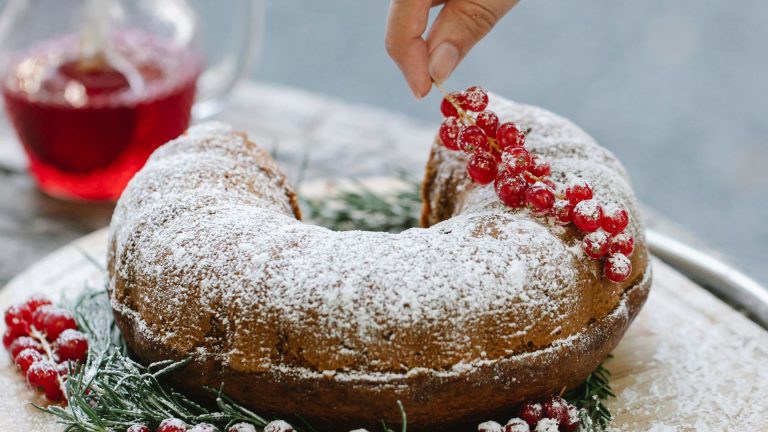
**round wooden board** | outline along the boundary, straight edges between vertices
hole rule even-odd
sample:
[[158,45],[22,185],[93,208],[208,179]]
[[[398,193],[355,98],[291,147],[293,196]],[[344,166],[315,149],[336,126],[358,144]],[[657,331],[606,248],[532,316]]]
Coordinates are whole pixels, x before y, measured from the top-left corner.
[[[613,375],[612,385],[617,397],[608,404],[616,417],[612,425],[612,430],[633,431],[681,431],[768,430],[768,417],[764,412],[768,396],[768,333],[669,267],[654,260],[654,284],[648,302],[607,364]],[[86,236],[48,256],[12,280],[0,293],[0,307],[4,310],[13,303],[24,300],[29,294],[37,292],[56,298],[75,295],[88,284],[95,286],[103,285],[104,275],[100,267],[105,260],[107,231],[103,229]],[[64,427],[31,406],[30,402],[45,404],[44,400],[27,386],[6,355],[0,355],[0,385],[5,396],[0,399],[0,431],[61,432]],[[341,187],[336,182],[312,183],[303,189],[305,196],[321,196]],[[374,191],[392,191],[392,180],[373,179],[364,183]]]

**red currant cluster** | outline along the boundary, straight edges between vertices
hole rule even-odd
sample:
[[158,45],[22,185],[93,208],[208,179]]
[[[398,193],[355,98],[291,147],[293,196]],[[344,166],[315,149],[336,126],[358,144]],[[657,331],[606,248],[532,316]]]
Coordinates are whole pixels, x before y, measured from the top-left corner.
[[591,187],[584,179],[575,178],[567,185],[557,183],[551,177],[551,166],[545,159],[528,151],[525,147],[526,136],[531,129],[523,130],[513,122],[500,123],[499,117],[487,108],[489,99],[486,91],[479,87],[470,87],[464,91],[446,94],[441,104],[441,111],[446,118],[440,126],[438,136],[444,147],[454,151],[463,151],[471,155],[467,165],[467,173],[473,181],[483,185],[493,183],[496,193],[503,204],[512,208],[527,208],[535,217],[551,216],[557,224],[566,225],[572,223],[585,234],[582,247],[587,255],[595,259],[604,259],[604,274],[610,280],[617,283],[625,281],[633,270],[629,258],[633,250],[634,239],[624,232],[629,220],[627,211],[616,205],[602,206],[594,199]]
[[3,336],[3,344],[20,370],[26,377],[31,386],[42,391],[49,400],[59,402],[64,400],[63,384],[70,369],[70,362],[83,362],[87,359],[88,341],[85,335],[77,329],[77,325],[72,315],[65,310],[54,306],[49,299],[39,296],[33,296],[23,303],[12,306],[6,310],[4,318],[7,329]]
[[558,396],[554,396],[541,403],[531,401],[520,406],[519,416],[510,420],[504,426],[492,420],[478,425],[478,432],[574,432],[578,430],[580,423],[580,416],[577,408]]
[[[156,432],[220,432],[217,427],[208,423],[200,423],[191,427],[179,418],[169,418],[162,421],[158,427]],[[277,420],[269,423],[263,428],[263,432],[295,432],[293,428],[287,423],[281,420]],[[241,422],[228,427],[227,432],[257,432],[256,427],[249,423]],[[125,432],[151,432],[150,428],[142,424],[136,424],[129,427]]]

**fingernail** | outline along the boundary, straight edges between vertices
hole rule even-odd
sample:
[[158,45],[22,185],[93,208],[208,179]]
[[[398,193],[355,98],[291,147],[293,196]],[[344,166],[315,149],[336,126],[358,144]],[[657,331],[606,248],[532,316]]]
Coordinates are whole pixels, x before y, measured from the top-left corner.
[[409,84],[411,90],[415,98],[418,100],[422,99],[424,95],[423,95],[416,89],[415,85],[411,84]]
[[435,81],[441,83],[447,80],[457,65],[459,60],[459,51],[454,45],[448,42],[443,42],[431,53],[429,60],[429,70],[430,74]]

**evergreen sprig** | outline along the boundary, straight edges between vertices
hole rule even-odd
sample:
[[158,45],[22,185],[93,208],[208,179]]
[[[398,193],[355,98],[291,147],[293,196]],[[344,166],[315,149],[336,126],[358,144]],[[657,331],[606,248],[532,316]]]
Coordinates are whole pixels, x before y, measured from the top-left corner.
[[[229,399],[222,389],[208,389],[216,399],[215,407],[206,408],[163,383],[161,377],[185,366],[188,361],[155,363],[145,366],[132,359],[126,344],[115,324],[106,290],[90,287],[70,306],[81,330],[87,334],[90,342],[88,361],[72,370],[66,383],[67,407],[51,406],[38,408],[57,417],[66,427],[66,432],[121,432],[132,424],[143,423],[155,429],[164,418],[177,417],[190,424],[204,422],[211,423],[225,430],[234,423],[247,422],[259,427],[265,426],[269,420]],[[322,201],[302,199],[310,221],[337,230],[364,230],[398,232],[417,226],[420,204],[419,183],[402,172],[400,177],[409,187],[392,197],[378,195],[356,182],[355,191],[342,191],[336,196]],[[582,385],[564,396],[571,403],[577,406],[581,413],[580,432],[598,432],[606,429],[613,416],[603,402],[614,396],[610,387],[610,373],[602,364],[590,374]],[[300,432],[313,432],[314,428],[297,414],[293,426]],[[407,432],[406,410],[398,403],[401,416],[401,432]],[[383,432],[393,432],[386,424],[382,422]]]

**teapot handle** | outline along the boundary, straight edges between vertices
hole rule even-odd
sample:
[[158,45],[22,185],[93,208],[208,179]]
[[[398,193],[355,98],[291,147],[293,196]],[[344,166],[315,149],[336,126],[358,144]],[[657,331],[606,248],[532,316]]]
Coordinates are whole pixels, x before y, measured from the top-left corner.
[[198,81],[198,96],[192,110],[193,119],[197,121],[209,118],[219,113],[225,108],[228,95],[241,79],[248,73],[249,69],[260,54],[262,42],[262,36],[264,16],[264,7],[263,0],[236,0],[232,9],[232,24],[235,28],[234,33],[240,36],[238,41],[234,41],[233,46],[221,60],[214,64],[210,64],[200,77]]

